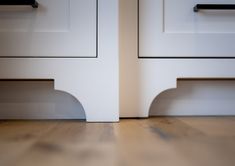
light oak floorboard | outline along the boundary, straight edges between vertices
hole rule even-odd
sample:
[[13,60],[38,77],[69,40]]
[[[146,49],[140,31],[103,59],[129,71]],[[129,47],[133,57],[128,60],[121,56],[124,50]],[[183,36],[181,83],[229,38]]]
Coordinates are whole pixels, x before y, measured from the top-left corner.
[[75,166],[79,165],[86,166],[140,166],[153,165],[168,166],[172,165],[177,166],[196,166],[200,165],[211,166],[235,166],[235,117],[154,117],[147,119],[124,119],[117,123],[87,123],[80,121],[72,120],[42,121],[0,121],[0,166]]

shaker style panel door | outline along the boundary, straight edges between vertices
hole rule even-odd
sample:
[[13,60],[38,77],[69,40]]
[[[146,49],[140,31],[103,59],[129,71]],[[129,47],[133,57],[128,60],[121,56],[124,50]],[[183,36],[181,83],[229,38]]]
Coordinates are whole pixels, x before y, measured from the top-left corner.
[[[206,58],[219,57],[226,58],[235,57],[235,12],[233,4],[235,5],[235,0],[138,0],[139,4],[139,57],[174,58],[185,57],[194,58],[199,57]],[[198,4],[219,4],[226,5],[230,4],[230,10],[200,10],[196,12],[192,9]]]
[[3,57],[52,57],[96,57],[97,25],[97,0],[36,0],[39,4],[39,8],[32,8],[32,6],[2,5],[0,7],[0,58]]

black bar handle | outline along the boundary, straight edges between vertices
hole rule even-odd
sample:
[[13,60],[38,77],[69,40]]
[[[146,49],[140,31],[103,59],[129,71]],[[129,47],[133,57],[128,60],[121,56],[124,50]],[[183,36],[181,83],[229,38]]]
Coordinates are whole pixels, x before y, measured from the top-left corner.
[[198,12],[200,10],[235,10],[235,4],[197,4],[194,8],[194,12]]
[[34,8],[38,8],[39,5],[37,1],[35,0],[0,0],[0,5],[29,5],[33,7]]

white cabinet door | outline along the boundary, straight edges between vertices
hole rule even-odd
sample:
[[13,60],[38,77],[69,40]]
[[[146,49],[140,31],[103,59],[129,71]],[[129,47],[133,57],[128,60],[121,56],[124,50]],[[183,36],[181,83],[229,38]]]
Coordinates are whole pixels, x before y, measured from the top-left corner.
[[0,6],[0,58],[3,57],[96,57],[97,25],[97,0],[37,0],[40,8],[34,9],[30,6]]
[[185,58],[208,58],[217,57],[228,58],[235,57],[235,10],[202,10],[195,13],[193,9],[196,4],[235,4],[235,0],[139,0],[139,57],[178,58],[182,57]]

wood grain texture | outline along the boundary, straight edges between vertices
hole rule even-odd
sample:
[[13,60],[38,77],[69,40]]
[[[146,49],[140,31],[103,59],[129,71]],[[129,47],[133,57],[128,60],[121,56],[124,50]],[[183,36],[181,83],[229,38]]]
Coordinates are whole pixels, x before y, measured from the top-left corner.
[[168,118],[159,117],[147,119],[124,119],[117,123],[87,123],[80,121],[0,121],[0,166],[65,166],[76,166],[74,165],[97,166],[127,166],[134,165],[139,166],[154,165],[169,166],[167,165],[186,166],[211,165],[216,166],[227,165],[225,166],[235,165],[235,117],[180,117]]

